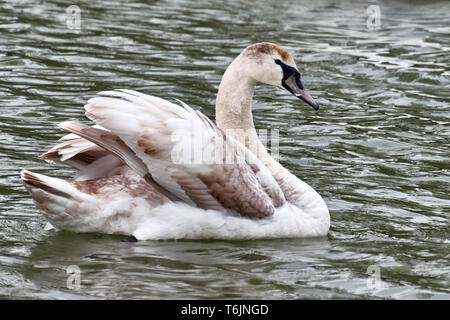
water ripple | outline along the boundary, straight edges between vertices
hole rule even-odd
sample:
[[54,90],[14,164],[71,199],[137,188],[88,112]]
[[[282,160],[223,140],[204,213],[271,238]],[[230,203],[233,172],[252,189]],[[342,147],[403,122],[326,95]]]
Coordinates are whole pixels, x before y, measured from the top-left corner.
[[[412,6],[401,0],[392,4],[380,1],[381,25],[378,30],[367,30],[366,1],[350,1],[343,3],[296,1],[232,2],[228,5],[206,1],[125,2],[114,0],[98,2],[78,1],[81,12],[81,30],[67,29],[66,2],[61,0],[20,2],[9,0],[0,4],[0,135],[1,139],[0,194],[0,297],[53,299],[130,298],[194,298],[270,298],[287,299],[310,298],[381,298],[410,299],[449,298],[449,211],[450,169],[449,165],[450,109],[448,2],[416,2]],[[18,180],[19,169],[26,168],[54,176],[70,178],[74,174],[70,168],[43,163],[36,157],[52,146],[61,135],[55,124],[70,119],[83,119],[82,105],[98,91],[123,87],[183,100],[213,118],[215,95],[223,71],[244,46],[257,41],[275,41],[288,49],[296,59],[306,86],[322,105],[317,114],[283,91],[261,86],[255,90],[254,117],[258,129],[279,128],[281,162],[323,195],[331,211],[332,226],[328,237],[319,239],[292,239],[265,241],[195,241],[122,243],[120,237],[44,231],[45,222]],[[82,271],[82,291],[75,292],[65,288],[67,265],[79,265]],[[381,269],[381,286],[374,291],[367,287],[367,269],[372,264]]]

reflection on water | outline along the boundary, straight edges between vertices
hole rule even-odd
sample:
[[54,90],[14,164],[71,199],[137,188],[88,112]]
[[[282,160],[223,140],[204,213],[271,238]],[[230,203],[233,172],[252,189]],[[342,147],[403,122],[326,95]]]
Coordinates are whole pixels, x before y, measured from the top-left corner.
[[[0,167],[0,297],[69,298],[361,298],[450,298],[449,237],[449,153],[450,117],[449,70],[450,32],[447,15],[450,5],[446,1],[380,2],[380,28],[371,30],[366,26],[368,2],[294,1],[234,1],[228,5],[203,1],[120,2],[115,0],[104,2],[78,1],[80,29],[68,29],[66,1],[34,1],[18,2],[10,0],[0,3],[0,128],[2,161]],[[120,237],[44,231],[45,222],[19,182],[18,173],[22,167],[67,179],[74,174],[69,168],[45,164],[36,157],[54,144],[61,134],[55,126],[60,121],[83,118],[82,105],[98,91],[115,88],[129,88],[168,98],[179,98],[213,118],[215,95],[222,73],[235,56],[247,45],[262,41],[276,42],[288,49],[296,59],[305,83],[322,107],[317,114],[280,90],[260,85],[255,92],[254,117],[258,129],[279,128],[281,162],[322,194],[331,209],[332,229],[327,238],[256,241],[171,241],[124,243]],[[68,265],[79,265],[81,272],[81,289],[77,291],[66,289]],[[369,265],[380,269],[380,285],[371,289],[367,285]]]

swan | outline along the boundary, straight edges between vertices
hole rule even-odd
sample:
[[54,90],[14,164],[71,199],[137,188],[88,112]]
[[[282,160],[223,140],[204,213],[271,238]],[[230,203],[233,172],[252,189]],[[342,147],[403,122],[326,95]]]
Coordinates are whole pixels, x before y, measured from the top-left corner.
[[285,89],[317,110],[319,106],[303,86],[300,73],[291,55],[279,45],[265,42],[251,45],[244,49],[227,68],[220,83],[216,101],[216,124],[199,111],[178,100],[179,105],[157,97],[126,89],[103,91],[84,105],[86,117],[96,123],[92,127],[75,121],[62,122],[59,127],[68,132],[57,145],[40,157],[49,162],[66,164],[78,170],[78,175],[72,182],[22,170],[21,179],[36,205],[54,228],[78,232],[91,232],[126,235],[136,240],[186,239],[257,239],[325,236],[329,231],[330,217],[326,203],[313,188],[292,174],[270,155],[258,137],[253,123],[251,102],[256,82]]

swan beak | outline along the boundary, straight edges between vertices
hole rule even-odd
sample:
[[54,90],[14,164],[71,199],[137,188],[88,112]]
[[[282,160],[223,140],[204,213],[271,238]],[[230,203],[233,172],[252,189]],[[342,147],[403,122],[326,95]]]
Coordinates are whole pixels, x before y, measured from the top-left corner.
[[308,104],[313,107],[316,111],[320,108],[318,104],[312,97],[304,88],[302,83],[299,77],[296,77],[295,74],[294,74],[282,81],[282,86],[294,95]]

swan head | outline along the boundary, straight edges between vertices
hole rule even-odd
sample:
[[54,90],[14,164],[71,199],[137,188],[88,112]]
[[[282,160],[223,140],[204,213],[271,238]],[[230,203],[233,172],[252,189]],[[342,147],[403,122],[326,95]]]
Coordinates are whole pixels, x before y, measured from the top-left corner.
[[285,89],[317,110],[319,109],[319,105],[305,89],[301,80],[301,75],[291,55],[283,48],[273,43],[264,42],[254,44],[246,48],[241,54],[241,58],[244,63],[242,64],[245,68],[247,75],[255,81],[274,86],[280,87]]

